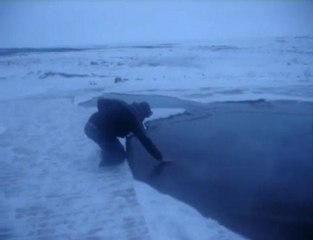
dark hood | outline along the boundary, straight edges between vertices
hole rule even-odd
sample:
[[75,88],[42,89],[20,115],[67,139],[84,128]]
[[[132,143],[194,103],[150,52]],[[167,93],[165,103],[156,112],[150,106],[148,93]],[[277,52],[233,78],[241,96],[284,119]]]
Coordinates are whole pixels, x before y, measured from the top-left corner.
[[152,115],[152,112],[150,106],[147,102],[141,102],[139,103],[135,102],[131,104],[131,105],[135,111],[136,115],[140,121],[142,121],[146,118]]

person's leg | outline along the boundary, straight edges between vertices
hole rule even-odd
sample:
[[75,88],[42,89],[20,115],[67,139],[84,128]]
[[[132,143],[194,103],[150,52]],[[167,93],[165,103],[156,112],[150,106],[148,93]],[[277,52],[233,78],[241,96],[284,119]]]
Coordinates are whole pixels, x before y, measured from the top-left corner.
[[96,143],[99,145],[102,150],[102,160],[100,164],[100,166],[102,166],[106,164],[116,164],[120,163],[125,160],[126,156],[126,152],[125,152],[124,148],[117,138],[113,136],[102,134],[100,132],[89,120],[84,129],[85,134]]
[[106,139],[106,140],[99,143],[99,145],[103,151],[103,160],[102,165],[107,164],[118,164],[124,161],[126,157],[126,153],[123,146],[122,145],[117,138],[114,138],[110,139]]
[[100,141],[101,137],[99,133],[99,130],[89,121],[85,124],[84,131],[87,137],[91,139],[95,142],[98,143]]

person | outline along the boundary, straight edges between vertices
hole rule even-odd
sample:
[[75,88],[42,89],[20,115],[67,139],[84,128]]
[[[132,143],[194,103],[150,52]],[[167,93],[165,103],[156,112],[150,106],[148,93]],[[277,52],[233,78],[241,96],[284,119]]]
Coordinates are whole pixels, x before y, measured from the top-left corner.
[[[123,138],[132,133],[136,136],[148,152],[157,160],[161,162],[163,158],[162,154],[147,135],[143,125],[143,120],[151,116],[152,112],[150,106],[147,102],[142,102],[138,103],[136,102],[129,104],[123,101],[115,99],[99,98],[97,101],[97,107],[98,111],[92,114],[86,124],[84,130],[86,135],[100,146],[104,154],[104,160],[114,162],[122,162],[126,157],[126,153],[118,138],[119,137]],[[100,165],[100,166],[104,165],[103,160]]]

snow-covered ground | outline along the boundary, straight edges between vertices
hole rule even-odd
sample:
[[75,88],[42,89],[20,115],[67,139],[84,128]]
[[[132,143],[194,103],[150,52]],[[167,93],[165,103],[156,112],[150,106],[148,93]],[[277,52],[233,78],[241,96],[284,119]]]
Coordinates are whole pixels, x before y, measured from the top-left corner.
[[212,41],[192,43],[106,47],[81,51],[51,52],[21,52],[9,53],[2,49],[0,64],[0,93],[1,99],[9,99],[35,95],[52,95],[69,94],[69,89],[73,97],[85,94],[94,95],[104,92],[113,92],[137,94],[152,94],[167,95],[204,102],[231,100],[260,99],[258,98],[275,99],[313,100],[313,37],[282,38],[239,40],[229,40],[225,42],[216,42]]
[[134,186],[138,197],[139,203],[141,203],[142,209],[146,219],[148,228],[152,239],[169,239],[191,239],[189,240],[197,239],[204,240],[208,239],[225,240],[242,240],[244,238],[230,231],[214,220],[205,218],[199,214],[196,210],[185,204],[169,196],[156,192],[155,190],[143,183],[136,181]]
[[103,170],[98,168],[100,153],[96,146],[84,136],[83,126],[93,110],[74,106],[70,98],[57,97],[4,101],[0,101],[1,121],[7,130],[0,135],[0,151],[1,155],[0,166],[1,189],[0,194],[0,210],[1,214],[0,223],[0,237],[6,239],[125,239],[136,238],[149,239],[145,221],[133,187],[132,178],[128,166],[124,164]]

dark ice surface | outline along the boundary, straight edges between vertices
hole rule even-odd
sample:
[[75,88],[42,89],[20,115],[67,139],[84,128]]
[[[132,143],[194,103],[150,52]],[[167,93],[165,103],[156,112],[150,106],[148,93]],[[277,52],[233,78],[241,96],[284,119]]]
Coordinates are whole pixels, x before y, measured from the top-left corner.
[[158,120],[148,124],[148,134],[162,151],[165,157],[173,159],[172,163],[158,166],[155,161],[144,149],[135,137],[128,142],[129,148],[129,161],[131,169],[135,178],[145,182],[158,190],[190,205],[206,217],[213,218],[230,229],[250,239],[288,240],[293,239],[301,240],[313,239],[313,109],[313,103],[284,101],[268,102],[263,100],[253,101],[203,104],[156,96],[145,97],[117,96],[116,97],[129,101],[145,100],[150,102],[153,107],[185,107],[188,113],[165,120]]

